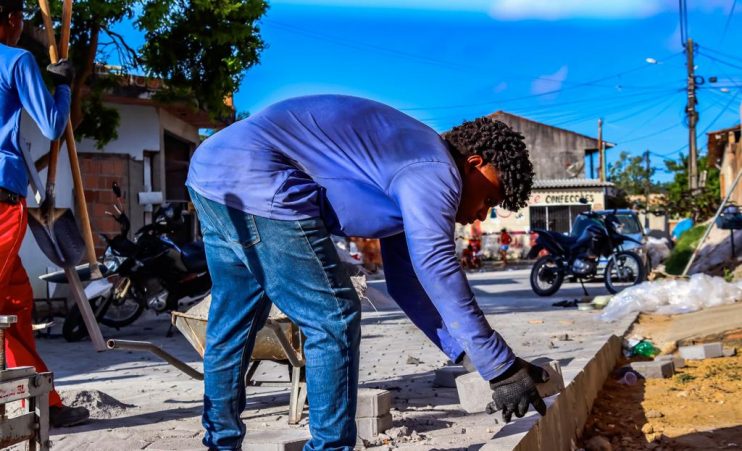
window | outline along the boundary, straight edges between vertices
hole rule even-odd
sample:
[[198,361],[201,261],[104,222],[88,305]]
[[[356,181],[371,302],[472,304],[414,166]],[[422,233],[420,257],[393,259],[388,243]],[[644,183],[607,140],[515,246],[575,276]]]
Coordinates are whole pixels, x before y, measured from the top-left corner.
[[570,233],[572,229],[572,223],[579,213],[590,209],[590,205],[556,205],[552,206],[535,206],[529,208],[530,218],[530,229],[543,229],[563,233]]

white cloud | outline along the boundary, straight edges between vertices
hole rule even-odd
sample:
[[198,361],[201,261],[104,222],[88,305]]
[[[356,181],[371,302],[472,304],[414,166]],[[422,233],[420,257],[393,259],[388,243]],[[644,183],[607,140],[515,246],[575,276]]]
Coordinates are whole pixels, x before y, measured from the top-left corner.
[[[271,0],[271,5],[290,5],[323,6],[352,9],[388,9],[411,10],[472,12],[488,14],[499,20],[554,20],[580,18],[595,19],[621,19],[644,18],[663,12],[677,12],[678,6],[677,0]],[[688,5],[689,11],[711,12],[717,10],[729,11],[734,0],[689,0]]]
[[663,10],[668,4],[663,0],[515,0],[493,0],[490,14],[496,18],[506,20],[520,20],[524,19],[553,20],[572,18],[602,18],[606,19],[621,18],[641,18],[651,16]]
[[568,75],[568,66],[564,65],[553,74],[546,74],[535,80],[531,83],[531,93],[538,95],[557,90],[561,88]]
[[404,9],[413,10],[446,11],[478,12],[487,13],[493,0],[355,0],[351,1],[345,0],[273,0],[269,3],[276,5],[282,4],[293,5],[328,6],[334,7],[377,9]]

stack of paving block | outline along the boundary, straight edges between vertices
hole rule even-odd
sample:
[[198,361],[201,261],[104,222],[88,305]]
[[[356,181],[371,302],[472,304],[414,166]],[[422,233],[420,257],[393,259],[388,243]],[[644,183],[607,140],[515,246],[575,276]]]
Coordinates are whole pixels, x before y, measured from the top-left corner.
[[380,389],[362,389],[358,390],[358,403],[356,413],[356,421],[359,438],[370,441],[377,437],[378,435],[391,428],[393,423],[391,413],[392,394],[389,391]]

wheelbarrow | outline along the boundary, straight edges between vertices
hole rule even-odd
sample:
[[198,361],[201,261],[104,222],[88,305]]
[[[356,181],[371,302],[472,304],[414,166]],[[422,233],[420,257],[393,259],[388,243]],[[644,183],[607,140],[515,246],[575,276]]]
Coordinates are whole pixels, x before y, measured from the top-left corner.
[[[287,316],[273,305],[265,325],[257,334],[249,368],[245,377],[245,386],[290,386],[291,391],[289,409],[288,424],[299,424],[306,401],[306,384],[304,376],[305,360],[303,350],[303,337],[298,326],[291,322]],[[206,328],[208,320],[208,311],[212,296],[208,296],[186,312],[172,312],[172,322],[203,359],[206,343]],[[106,343],[109,349],[148,351],[156,355],[194,379],[203,380],[203,374],[152,343],[147,342],[111,339]],[[290,380],[288,384],[284,382],[256,381],[254,377],[259,365],[266,360],[289,365]]]

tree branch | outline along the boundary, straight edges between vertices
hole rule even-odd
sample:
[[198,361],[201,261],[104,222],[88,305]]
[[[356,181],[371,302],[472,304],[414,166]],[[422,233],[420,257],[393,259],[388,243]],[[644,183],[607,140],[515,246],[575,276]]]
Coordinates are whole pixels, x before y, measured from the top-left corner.
[[136,51],[129,46],[125,41],[124,37],[106,27],[101,28],[113,41],[119,49],[123,49],[125,54],[127,54],[128,58],[128,63],[134,68],[138,67],[139,63],[139,59]]
[[97,54],[100,29],[99,25],[95,25],[91,28],[90,35],[90,40],[88,46],[88,54],[83,68],[78,74],[75,80],[72,92],[71,113],[71,118],[73,129],[78,128],[84,117],[82,106],[82,89],[93,72],[95,67],[95,58]]

